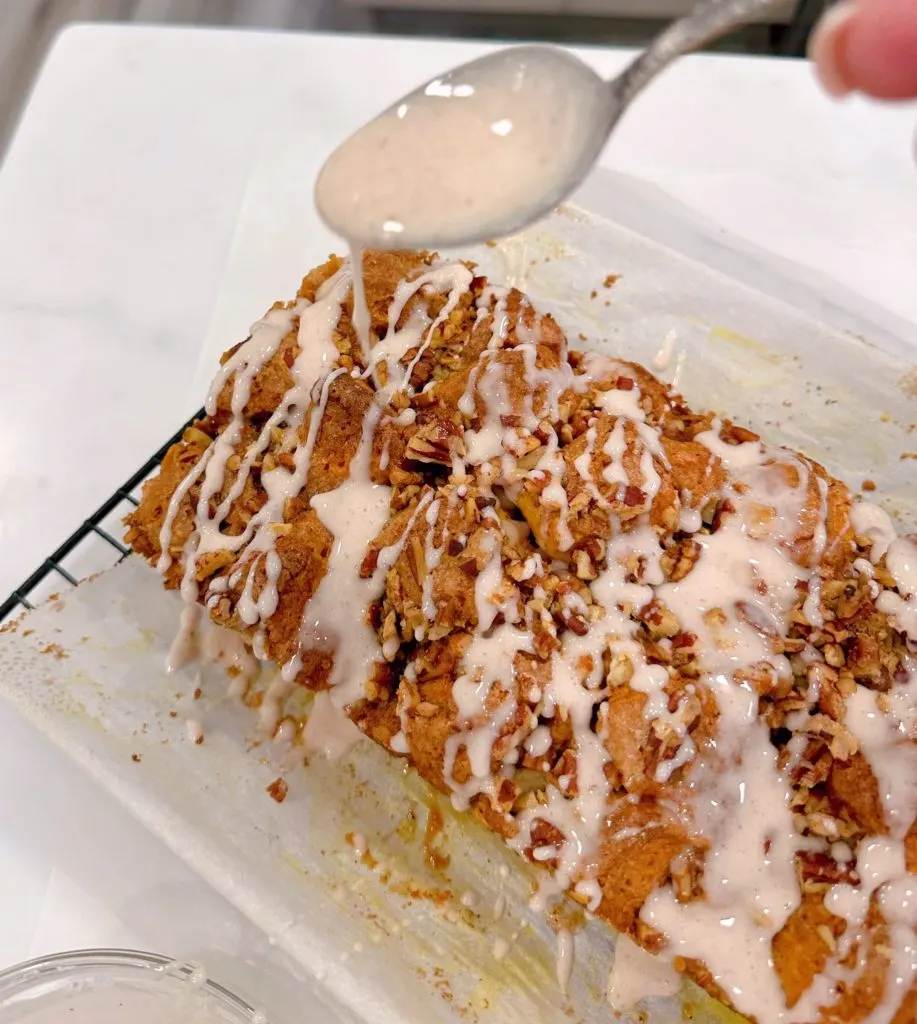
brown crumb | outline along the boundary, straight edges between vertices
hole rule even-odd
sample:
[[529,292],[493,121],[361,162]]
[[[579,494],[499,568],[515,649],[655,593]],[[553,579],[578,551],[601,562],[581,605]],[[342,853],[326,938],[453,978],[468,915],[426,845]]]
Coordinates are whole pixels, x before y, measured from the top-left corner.
[[286,798],[288,791],[288,785],[282,777],[278,777],[266,788],[266,792],[278,803],[282,803]]
[[619,274],[610,274],[606,276],[603,282],[603,287],[608,288],[613,287],[616,282],[620,279],[621,275]]
[[584,342],[588,341],[588,336],[581,332],[580,332],[578,336],[579,340]]
[[901,461],[910,460],[917,460],[917,452],[903,452],[899,457]]
[[441,873],[448,867],[451,861],[451,856],[437,849],[437,837],[442,833],[444,826],[444,819],[442,813],[435,804],[429,804],[428,809],[428,815],[422,844],[427,863],[433,870]]
[[141,756],[135,753],[131,755],[131,757],[132,762],[139,763],[141,762]]
[[903,374],[899,382],[899,386],[905,395],[910,398],[917,397],[917,367],[914,367]]
[[590,293],[590,297],[591,299],[595,299],[596,298],[598,294],[597,290],[593,289]]
[[862,486],[863,491],[872,492],[876,490],[877,486],[875,482],[871,479],[867,479],[863,481]]
[[45,654],[51,654],[58,660],[66,659],[68,656],[66,652],[56,643],[50,643],[43,648],[42,648],[40,653]]
[[489,240],[485,243],[487,247],[491,248],[495,248],[498,244],[495,240]]
[[169,712],[170,719],[171,718],[176,718],[178,714],[175,710]]
[[200,700],[202,695],[202,691],[200,687],[199,687],[194,690],[193,697],[194,701]]

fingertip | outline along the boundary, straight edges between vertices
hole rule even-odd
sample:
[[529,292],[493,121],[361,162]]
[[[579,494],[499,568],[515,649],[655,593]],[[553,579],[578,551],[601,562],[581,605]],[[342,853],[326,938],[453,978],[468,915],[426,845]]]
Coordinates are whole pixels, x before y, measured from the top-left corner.
[[820,81],[829,94],[839,98],[856,90],[881,99],[903,99],[917,97],[917,4],[912,0],[844,0],[828,9],[810,38],[809,53]]
[[904,99],[917,97],[917,2],[913,0],[868,0],[861,4],[854,21],[849,24],[843,39],[841,56],[845,74],[858,90],[880,99]]
[[859,7],[859,0],[843,0],[828,9],[818,23],[810,38],[808,46],[808,56],[813,61],[817,77],[827,93],[836,98],[844,97],[855,89],[856,85],[848,76],[844,58],[847,33]]

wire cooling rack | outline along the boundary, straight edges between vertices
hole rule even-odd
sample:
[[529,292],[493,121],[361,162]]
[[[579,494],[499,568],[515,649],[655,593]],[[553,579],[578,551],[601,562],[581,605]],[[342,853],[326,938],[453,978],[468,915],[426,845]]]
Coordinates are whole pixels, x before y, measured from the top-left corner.
[[144,481],[156,472],[169,448],[180,439],[186,427],[204,415],[202,409],[185,424],[88,518],[21,584],[0,605],[0,623],[34,607],[54,594],[75,587],[80,579],[112,567],[129,555],[131,550],[119,539],[122,533],[121,519],[139,503],[139,491]]

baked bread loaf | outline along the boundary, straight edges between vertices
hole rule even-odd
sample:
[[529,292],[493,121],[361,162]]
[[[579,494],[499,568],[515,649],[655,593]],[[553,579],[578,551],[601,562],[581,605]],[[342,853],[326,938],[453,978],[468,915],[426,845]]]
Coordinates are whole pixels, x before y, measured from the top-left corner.
[[876,506],[853,502],[848,488],[806,455],[766,444],[755,434],[709,412],[697,412],[640,365],[572,349],[552,316],[539,314],[521,292],[493,287],[471,265],[420,252],[367,253],[363,261],[369,330],[355,331],[352,267],[337,256],[307,275],[294,302],[276,305],[241,344],[225,354],[202,418],[171,448],[128,522],[127,540],[188,603],[242,636],[255,657],[281,667],[261,710],[268,731],[276,727],[286,695],[297,685],[324,691],[367,734],[546,871],[545,881],[760,1023],[906,1024],[917,1012],[917,746],[917,549]]

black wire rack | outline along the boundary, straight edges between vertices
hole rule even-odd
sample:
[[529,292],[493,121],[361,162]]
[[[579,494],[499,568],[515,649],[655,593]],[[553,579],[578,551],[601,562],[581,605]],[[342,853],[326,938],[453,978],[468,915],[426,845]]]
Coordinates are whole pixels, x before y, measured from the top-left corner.
[[25,580],[0,605],[0,623],[34,607],[54,594],[75,587],[81,578],[114,566],[130,554],[130,550],[115,534],[121,535],[120,519],[139,503],[139,491],[144,481],[156,472],[169,448],[180,439],[185,429],[204,414],[202,410],[190,419],[123,484],[118,488]]

